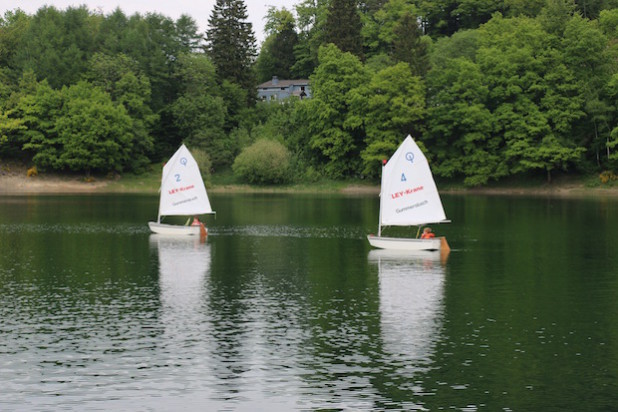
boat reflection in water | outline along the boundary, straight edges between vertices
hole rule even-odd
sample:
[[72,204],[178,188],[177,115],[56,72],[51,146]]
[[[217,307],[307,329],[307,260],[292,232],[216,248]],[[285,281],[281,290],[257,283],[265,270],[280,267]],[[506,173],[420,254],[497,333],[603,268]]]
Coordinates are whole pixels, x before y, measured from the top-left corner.
[[211,262],[211,247],[207,242],[201,241],[199,236],[170,236],[154,234],[150,236],[150,245],[158,251],[160,296],[162,313],[168,318],[165,322],[166,328],[176,328],[187,331],[186,326],[190,325],[194,326],[204,309],[204,302]]
[[418,372],[425,371],[431,364],[436,344],[439,339],[442,322],[446,256],[438,251],[415,251],[371,250],[368,257],[370,262],[377,264],[379,277],[380,315],[381,333],[384,353],[390,358],[396,373],[408,378]]

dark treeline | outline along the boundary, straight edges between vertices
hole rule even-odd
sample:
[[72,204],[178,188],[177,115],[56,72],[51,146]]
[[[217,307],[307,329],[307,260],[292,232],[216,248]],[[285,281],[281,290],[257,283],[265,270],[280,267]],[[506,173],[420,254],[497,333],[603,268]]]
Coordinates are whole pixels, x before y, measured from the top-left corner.
[[[377,178],[381,159],[389,157],[408,133],[424,147],[436,175],[479,185],[517,175],[541,174],[550,179],[555,172],[586,174],[618,170],[618,0],[575,2],[564,0],[482,1],[456,0],[300,0],[294,10],[270,8],[266,21],[266,39],[258,50],[243,0],[218,0],[208,18],[209,30],[201,34],[194,19],[185,15],[175,21],[157,13],[127,16],[120,8],[106,16],[81,7],[62,10],[45,6],[31,16],[17,9],[0,17],[0,158],[24,160],[42,170],[106,173],[138,172],[170,155],[181,142],[209,157],[208,163],[216,171],[232,167],[238,175],[255,182],[278,182],[348,177]],[[312,98],[275,103],[256,101],[256,86],[275,75],[281,78],[310,78]]]

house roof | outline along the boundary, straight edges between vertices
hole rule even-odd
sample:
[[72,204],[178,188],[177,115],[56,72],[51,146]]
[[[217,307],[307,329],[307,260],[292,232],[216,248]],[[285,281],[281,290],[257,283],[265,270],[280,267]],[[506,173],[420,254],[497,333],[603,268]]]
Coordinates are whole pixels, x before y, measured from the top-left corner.
[[277,88],[286,88],[292,86],[305,86],[309,84],[309,79],[284,80],[275,78],[271,80],[258,85],[258,89]]

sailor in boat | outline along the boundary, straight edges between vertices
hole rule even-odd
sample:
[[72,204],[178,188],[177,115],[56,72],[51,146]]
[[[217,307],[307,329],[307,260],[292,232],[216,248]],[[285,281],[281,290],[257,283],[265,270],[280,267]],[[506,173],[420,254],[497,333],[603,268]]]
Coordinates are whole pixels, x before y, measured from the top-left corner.
[[[204,238],[205,237],[207,236],[207,230],[204,223],[203,223],[199,220],[197,216],[195,216],[194,215],[192,223],[191,221],[191,226],[199,226],[200,228],[200,237]],[[186,224],[187,226],[191,220],[190,217]]]
[[430,239],[435,237],[435,235],[430,227],[425,227],[427,228],[424,228],[423,232],[420,238],[423,239]]

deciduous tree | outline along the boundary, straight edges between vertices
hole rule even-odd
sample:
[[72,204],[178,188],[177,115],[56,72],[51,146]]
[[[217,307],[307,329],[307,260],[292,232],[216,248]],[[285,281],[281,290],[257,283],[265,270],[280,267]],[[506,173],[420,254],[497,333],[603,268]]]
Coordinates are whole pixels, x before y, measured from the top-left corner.
[[368,84],[359,86],[352,94],[351,114],[347,122],[348,126],[354,124],[355,128],[364,127],[366,136],[365,141],[365,147],[361,153],[363,164],[363,174],[370,176],[378,176],[380,161],[391,156],[408,133],[419,137],[421,129],[421,123],[425,116],[425,91],[423,82],[419,77],[413,76],[410,68],[407,63],[400,63],[376,73]]
[[181,96],[171,105],[171,111],[179,138],[194,147],[202,149],[208,154],[215,167],[224,164],[230,164],[235,154],[234,148],[223,150],[225,137],[224,126],[227,114],[225,100],[219,96],[220,92],[216,80],[215,67],[208,57],[204,55],[182,55],[178,63],[178,76],[182,87]]
[[335,45],[330,44],[320,49],[319,59],[320,63],[311,79],[313,98],[306,101],[305,105],[301,106],[305,111],[308,121],[307,128],[311,132],[310,147],[318,153],[324,160],[326,174],[331,177],[340,177],[353,172],[357,173],[360,166],[358,161],[362,142],[362,131],[357,130],[359,125],[357,121],[348,122],[353,90],[362,85],[368,80],[363,67],[359,59],[350,53],[341,52]]
[[122,105],[115,105],[108,94],[86,82],[82,81],[71,87],[65,87],[60,91],[52,90],[44,80],[38,86],[35,94],[26,96],[22,100],[20,107],[24,114],[27,141],[24,145],[24,149],[32,151],[34,163],[42,169],[67,170],[90,173],[91,171],[108,172],[112,171],[117,172],[132,168],[132,161],[140,161],[139,154],[133,153],[133,136],[131,132],[131,119]]

